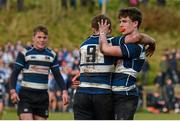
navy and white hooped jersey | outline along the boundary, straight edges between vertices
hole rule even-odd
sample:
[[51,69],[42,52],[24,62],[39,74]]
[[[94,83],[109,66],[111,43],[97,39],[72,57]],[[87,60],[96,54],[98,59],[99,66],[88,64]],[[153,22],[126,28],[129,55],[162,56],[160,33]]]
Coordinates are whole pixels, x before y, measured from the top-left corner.
[[55,68],[59,69],[59,65],[57,59],[56,59],[57,57],[55,52],[47,48],[46,48],[43,50],[38,50],[32,47],[26,47],[28,48],[24,48],[23,51],[18,54],[15,64],[15,66],[17,66],[20,68],[22,68],[23,79],[21,83],[21,86],[31,90],[47,90],[48,88],[48,76],[50,69],[55,69]]
[[[92,94],[104,94],[111,93],[111,72],[115,71],[114,70],[114,64],[113,66],[114,61],[113,57],[107,56],[105,56],[101,53],[99,45],[99,36],[97,36],[91,35],[88,39],[84,41],[80,47],[80,84],[78,89],[77,87],[77,92]],[[113,38],[108,38],[108,42],[109,41]]]
[[137,44],[124,44],[124,37],[116,37],[114,40],[113,45],[119,45],[121,49],[122,53],[122,58],[119,59],[115,68],[115,71],[112,78],[112,89],[113,93],[125,95],[137,95],[138,97],[138,92],[135,82],[136,84],[136,77],[138,72],[140,72],[145,60],[145,49],[143,45]]
[[3,100],[3,96],[5,87],[4,86],[5,81],[0,75],[0,102]]

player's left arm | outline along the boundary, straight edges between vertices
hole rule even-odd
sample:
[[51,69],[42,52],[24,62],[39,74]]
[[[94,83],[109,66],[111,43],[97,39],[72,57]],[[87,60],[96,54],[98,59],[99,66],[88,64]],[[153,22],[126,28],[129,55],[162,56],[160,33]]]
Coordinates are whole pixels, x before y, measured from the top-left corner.
[[141,35],[140,44],[144,44],[149,46],[146,48],[146,56],[152,57],[151,56],[153,55],[156,48],[156,46],[155,39],[146,34],[142,33],[139,35]]
[[148,46],[146,49],[146,55],[151,57],[153,54],[155,50],[156,46],[155,39],[144,33],[137,33],[139,32],[135,33],[131,35],[127,35],[125,38],[125,43],[130,43],[143,44]]
[[51,69],[52,72],[56,81],[60,88],[62,92],[62,96],[64,105],[68,104],[69,100],[69,98],[65,83],[65,82],[61,74],[59,69],[59,65],[57,59],[57,54],[52,64]]

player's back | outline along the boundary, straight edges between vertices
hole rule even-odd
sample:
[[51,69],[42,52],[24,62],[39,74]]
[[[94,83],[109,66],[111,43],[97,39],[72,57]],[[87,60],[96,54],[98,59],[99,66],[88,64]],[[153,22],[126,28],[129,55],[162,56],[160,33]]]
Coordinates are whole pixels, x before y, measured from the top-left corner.
[[[99,43],[99,36],[95,36],[93,35],[88,38],[88,39],[84,41],[80,47],[80,84],[78,90],[77,88],[77,92],[79,92],[91,94],[98,94],[111,93],[111,72],[115,71],[114,70],[114,64],[113,66],[114,61],[113,57],[107,56],[105,56],[101,53]],[[111,39],[110,37],[109,39]]]

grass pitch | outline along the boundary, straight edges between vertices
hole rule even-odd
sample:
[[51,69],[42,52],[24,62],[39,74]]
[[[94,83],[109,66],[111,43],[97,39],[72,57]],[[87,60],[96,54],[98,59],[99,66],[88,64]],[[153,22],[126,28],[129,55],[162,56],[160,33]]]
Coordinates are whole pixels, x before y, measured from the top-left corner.
[[[134,119],[137,120],[180,120],[180,114],[169,113],[165,114],[165,113],[158,114],[154,114],[146,112],[137,112]],[[50,112],[49,117],[48,119],[51,120],[73,120],[73,113],[69,113],[55,112],[54,113]],[[3,118],[1,119],[6,120],[18,120],[18,119],[17,115],[16,110],[12,109],[5,109],[3,116]]]

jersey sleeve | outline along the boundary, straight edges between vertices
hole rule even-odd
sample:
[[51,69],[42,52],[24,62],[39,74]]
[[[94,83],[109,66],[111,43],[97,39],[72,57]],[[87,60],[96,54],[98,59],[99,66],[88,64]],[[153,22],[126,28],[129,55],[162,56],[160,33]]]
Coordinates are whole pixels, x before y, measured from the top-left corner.
[[25,57],[23,53],[19,52],[16,59],[15,64],[14,62],[15,66],[17,66],[24,67],[25,65]]
[[59,64],[57,56],[57,55],[56,53],[53,61],[51,64],[51,69],[55,68],[59,68]]
[[19,52],[17,56],[16,60],[13,66],[12,73],[10,77],[10,86],[9,84],[10,88],[11,89],[15,89],[16,87],[17,79],[19,74],[24,67],[25,65],[25,58],[23,54],[24,53]]
[[120,46],[122,53],[123,58],[138,58],[143,50],[142,46],[141,46],[137,44],[127,44],[121,43]]
[[63,78],[61,74],[59,69],[59,65],[57,57],[57,55],[56,53],[54,60],[51,65],[51,70],[57,83],[61,90],[66,90],[66,86]]

